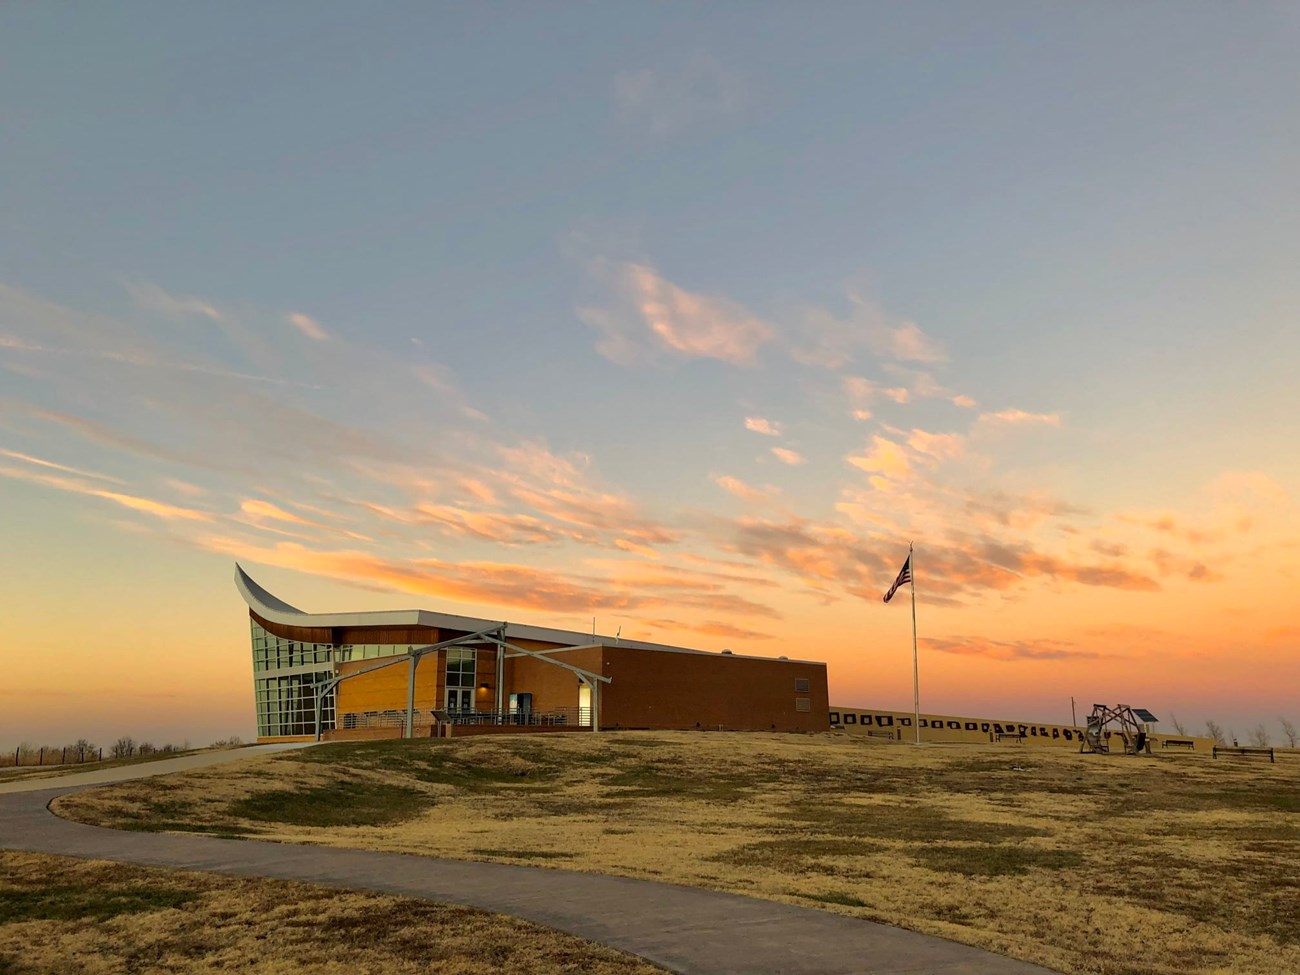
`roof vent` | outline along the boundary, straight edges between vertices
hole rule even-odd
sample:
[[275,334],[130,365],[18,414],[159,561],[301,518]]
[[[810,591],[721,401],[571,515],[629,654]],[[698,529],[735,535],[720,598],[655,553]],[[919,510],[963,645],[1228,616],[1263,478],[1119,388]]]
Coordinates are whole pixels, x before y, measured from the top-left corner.
[[725,649],[720,652],[724,655],[732,655],[732,651],[729,649]]
[[789,660],[788,656],[780,656],[776,659],[781,660]]

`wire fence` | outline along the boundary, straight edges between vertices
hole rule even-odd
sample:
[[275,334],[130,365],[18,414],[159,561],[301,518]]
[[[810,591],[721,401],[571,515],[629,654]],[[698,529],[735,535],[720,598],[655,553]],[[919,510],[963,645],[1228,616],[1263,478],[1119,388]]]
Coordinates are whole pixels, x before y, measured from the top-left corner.
[[86,747],[76,745],[66,746],[41,746],[19,745],[11,751],[7,750],[0,754],[0,768],[57,766],[61,765],[98,763],[104,760],[105,749],[93,745]]

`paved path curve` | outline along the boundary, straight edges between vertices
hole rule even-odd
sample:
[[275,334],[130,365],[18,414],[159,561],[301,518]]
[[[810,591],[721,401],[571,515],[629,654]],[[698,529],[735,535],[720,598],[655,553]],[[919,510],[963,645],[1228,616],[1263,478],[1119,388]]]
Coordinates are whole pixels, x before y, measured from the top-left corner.
[[[46,807],[55,796],[92,785],[77,778],[113,772],[113,781],[176,770],[163,762],[7,785],[0,797],[0,848],[254,877],[270,877],[468,905],[519,917],[636,954],[670,970],[691,975],[1027,975],[1054,975],[1046,969],[931,936],[817,910],[689,887],[567,871],[376,852],[197,836],[126,832],[74,823],[54,816]],[[262,747],[224,753],[227,760],[254,755],[270,749]],[[214,763],[204,756],[187,756],[182,768]]]

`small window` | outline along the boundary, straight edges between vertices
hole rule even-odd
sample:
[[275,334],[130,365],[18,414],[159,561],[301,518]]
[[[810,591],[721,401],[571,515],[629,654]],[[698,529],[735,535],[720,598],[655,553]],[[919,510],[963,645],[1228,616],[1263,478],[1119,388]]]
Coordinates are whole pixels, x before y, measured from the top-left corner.
[[965,730],[970,731],[974,731],[978,730],[978,726],[976,722],[965,722]]
[[1054,739],[1058,739],[1060,736],[1060,729],[1053,727],[1051,737]]
[[840,716],[839,712],[829,712],[829,723],[833,725],[840,723]]
[[987,721],[981,724],[981,731],[988,733],[990,730],[990,725]]
[[906,717],[901,717],[899,720],[900,726],[911,727],[912,723],[912,718]]
[[927,719],[921,718],[919,721],[919,728],[929,728],[929,723]]
[[961,726],[960,722],[954,721],[947,721],[947,729],[961,730]]
[[893,724],[893,717],[890,715],[877,715],[875,720],[877,725],[883,727],[891,727]]
[[795,688],[796,692],[801,692],[806,693],[810,691],[810,682],[809,678],[796,678],[795,683]]
[[1073,740],[1073,735],[1072,730],[1066,729],[1064,732],[1064,736],[1065,740],[1069,741]]
[[810,712],[811,708],[811,703],[810,698],[800,697],[795,699],[795,710],[798,712]]
[[999,734],[1003,734],[1003,728],[1002,724],[994,722],[993,729],[995,733]]
[[843,724],[850,725],[856,724],[857,720],[857,714],[847,713],[843,715]]
[[1031,736],[1038,736],[1038,727],[1031,727],[1030,732]]

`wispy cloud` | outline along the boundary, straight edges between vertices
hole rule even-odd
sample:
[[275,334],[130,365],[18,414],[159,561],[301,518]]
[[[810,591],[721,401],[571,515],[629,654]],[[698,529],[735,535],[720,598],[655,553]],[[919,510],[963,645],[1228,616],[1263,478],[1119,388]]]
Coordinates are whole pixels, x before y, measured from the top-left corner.
[[863,454],[849,455],[845,459],[848,463],[864,471],[895,478],[903,478],[911,474],[912,466],[908,453],[902,445],[879,435],[874,435],[867,450]]
[[771,452],[776,458],[784,464],[792,466],[797,466],[806,463],[806,458],[796,451],[782,447],[771,447]]
[[768,436],[777,437],[781,435],[781,430],[780,425],[766,419],[758,417],[748,417],[744,420],[746,429],[755,432]]
[[703,589],[677,587],[668,592],[653,586],[625,587],[616,579],[548,571],[524,565],[487,561],[459,560],[454,563],[436,559],[389,559],[359,550],[317,550],[292,541],[263,546],[229,535],[209,535],[198,538],[196,543],[208,550],[251,561],[351,581],[368,586],[472,604],[524,608],[550,613],[660,611],[674,607],[773,619],[780,617],[770,606],[710,587]]
[[603,335],[596,349],[609,360],[629,365],[660,352],[686,358],[710,358],[736,365],[754,365],[758,349],[774,337],[774,328],[731,299],[692,292],[671,283],[650,265],[633,263],[615,265],[598,261],[597,269],[613,288],[618,302],[613,308],[580,308],[579,316]]
[[287,321],[304,336],[318,342],[328,341],[330,336],[320,323],[311,317],[303,313],[291,313],[286,316]]
[[129,294],[138,307],[155,312],[170,318],[181,318],[193,316],[199,316],[207,318],[214,322],[222,322],[227,317],[211,303],[200,298],[177,296],[170,294],[157,285],[149,282],[128,282],[126,287]]
[[85,478],[113,483],[121,485],[126,483],[122,479],[108,475],[61,464],[26,454],[5,449],[0,449],[0,455],[29,464],[74,475]]
[[839,371],[860,358],[863,350],[883,360],[936,364],[947,362],[947,354],[941,342],[926,333],[914,322],[888,314],[874,301],[858,293],[851,293],[849,297],[850,310],[847,317],[839,316],[823,308],[812,308],[804,314],[799,331],[802,336],[791,345],[790,355],[796,362]]
[[723,490],[732,495],[743,500],[754,502],[763,502],[770,501],[780,490],[774,486],[754,487],[735,477],[723,475],[714,477],[714,482]]
[[195,521],[210,522],[214,518],[209,512],[183,507],[141,496],[114,491],[61,476],[44,474],[23,468],[0,466],[0,476],[39,484],[57,490],[105,500],[134,511],[150,515],[165,520]]
[[927,650],[962,656],[976,656],[994,660],[1019,662],[1030,661],[1051,661],[1077,659],[1095,659],[1110,655],[1093,649],[1078,647],[1071,642],[1051,639],[1042,639],[1003,641],[977,637],[963,637],[921,639],[919,643]]
[[614,80],[614,100],[619,119],[627,126],[656,135],[675,133],[699,124],[712,123],[737,114],[744,105],[746,89],[739,75],[725,67],[712,56],[701,53],[692,57],[679,67],[657,67],[619,73]]
[[987,412],[979,414],[978,421],[982,424],[993,427],[1000,426],[1042,426],[1059,427],[1061,423],[1060,415],[1053,413],[1032,413],[1013,408],[995,412]]

